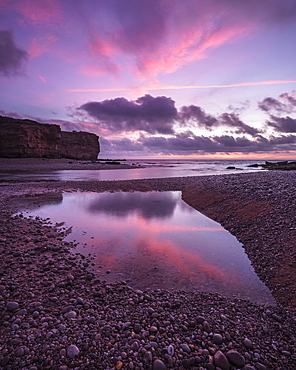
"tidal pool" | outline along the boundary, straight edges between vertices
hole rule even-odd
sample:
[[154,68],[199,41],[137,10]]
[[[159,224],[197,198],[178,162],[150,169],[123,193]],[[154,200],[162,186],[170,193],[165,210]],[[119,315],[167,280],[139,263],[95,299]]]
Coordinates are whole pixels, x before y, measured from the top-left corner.
[[238,240],[219,224],[203,215],[182,201],[180,192],[87,193],[78,192],[76,193],[64,193],[59,203],[40,205],[38,209],[27,211],[28,215],[49,218],[53,222],[65,222],[66,227],[71,227],[71,232],[64,240],[79,242],[74,252],[94,255],[93,268],[102,280],[109,282],[124,280],[132,287],[140,289],[158,289],[215,292],[228,297],[234,296],[262,304],[276,304],[269,290],[260,280]]

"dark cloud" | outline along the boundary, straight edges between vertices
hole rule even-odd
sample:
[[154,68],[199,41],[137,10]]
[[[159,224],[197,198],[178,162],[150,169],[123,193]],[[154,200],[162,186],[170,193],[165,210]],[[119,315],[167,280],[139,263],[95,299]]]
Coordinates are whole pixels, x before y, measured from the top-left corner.
[[217,118],[205,112],[201,107],[194,105],[182,106],[178,112],[175,106],[175,102],[171,98],[163,96],[153,97],[150,95],[146,95],[134,101],[130,101],[124,98],[119,98],[97,102],[89,102],[78,108],[78,111],[83,111],[94,120],[96,120],[97,125],[107,130],[112,133],[116,133],[134,131],[143,131],[152,134],[174,134],[176,125],[183,127],[195,127],[204,128],[211,131],[218,127],[230,127],[236,134],[248,134],[255,137],[260,131],[248,125],[241,121],[238,114],[234,113],[224,113]]
[[241,121],[238,115],[234,113],[223,113],[219,118],[218,122],[220,126],[226,126],[234,128],[236,133],[241,134],[248,134],[252,136],[255,136],[261,132],[259,130],[248,125]]
[[195,105],[192,105],[188,106],[182,106],[178,114],[178,120],[182,125],[186,125],[186,126],[192,122],[196,124],[201,127],[208,128],[206,129],[210,129],[214,126],[219,124],[216,118],[210,115],[206,114],[204,110],[200,107]]
[[291,133],[295,133],[296,131],[296,119],[294,119],[288,116],[284,117],[279,117],[271,115],[270,118],[271,119],[267,121],[267,125],[272,127],[276,129],[279,132]]
[[154,137],[140,138],[143,146],[158,153],[169,154],[182,154],[186,155],[191,154],[199,154],[223,152],[225,153],[232,152],[243,152],[247,153],[253,151],[257,152],[263,150],[264,152],[264,147],[271,148],[267,140],[259,136],[254,140],[250,140],[246,138],[236,138],[228,135],[209,137],[197,136],[189,132],[186,133],[179,134],[172,138],[158,137]]
[[211,137],[197,136],[188,130],[188,132],[177,134],[173,137],[149,137],[141,136],[137,142],[129,142],[125,139],[119,140],[108,140],[109,147],[105,148],[107,153],[115,155],[122,154],[130,152],[130,145],[133,147],[135,155],[172,155],[170,154],[181,155],[228,153],[241,152],[246,154],[249,153],[258,153],[270,151],[287,151],[296,149],[296,136],[294,135],[266,138],[257,134],[256,138],[251,140],[245,137],[234,137],[230,135],[215,136]]
[[258,107],[262,110],[268,113],[272,112],[273,111],[279,113],[292,113],[296,108],[296,92],[294,91],[291,93],[283,93],[278,97],[280,98],[276,99],[272,97],[268,97],[263,100],[263,101],[258,103]]
[[108,153],[108,152],[112,153],[129,152],[142,152],[144,149],[142,144],[136,141],[133,141],[127,138],[119,139],[107,139],[103,137],[100,137],[100,141],[101,149],[104,153]]
[[248,125],[241,121],[238,114],[234,113],[224,113],[217,118],[211,115],[205,113],[205,112],[201,107],[193,105],[188,106],[182,106],[178,114],[178,119],[181,125],[187,126],[192,124],[198,127],[205,128],[209,130],[222,126],[230,127],[234,129],[236,133],[241,134],[248,134],[253,136],[257,135],[260,131]]
[[77,109],[82,110],[94,119],[98,121],[99,125],[107,129],[112,132],[144,131],[151,134],[174,134],[173,124],[177,114],[177,110],[175,107],[175,103],[172,99],[163,96],[157,97],[153,97],[150,95],[146,95],[134,101],[130,101],[124,98],[118,98],[109,100],[105,100],[101,102],[88,102]]
[[0,74],[7,76],[11,76],[22,73],[23,64],[28,58],[27,52],[23,50],[18,48],[15,44],[12,30],[0,30]]

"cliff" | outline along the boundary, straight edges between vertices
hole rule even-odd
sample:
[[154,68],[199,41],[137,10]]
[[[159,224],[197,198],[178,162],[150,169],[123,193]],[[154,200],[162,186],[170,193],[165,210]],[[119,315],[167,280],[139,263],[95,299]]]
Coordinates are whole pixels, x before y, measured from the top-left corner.
[[65,158],[89,160],[96,160],[100,150],[98,136],[94,134],[86,132],[69,132],[61,131],[60,126],[52,124],[43,124],[30,120],[12,119],[14,118],[0,116],[0,157],[13,158],[21,157],[46,158]]

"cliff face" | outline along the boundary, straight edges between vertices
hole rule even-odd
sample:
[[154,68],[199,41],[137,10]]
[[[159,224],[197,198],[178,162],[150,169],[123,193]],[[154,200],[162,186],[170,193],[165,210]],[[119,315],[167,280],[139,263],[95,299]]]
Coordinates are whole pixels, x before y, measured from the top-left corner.
[[[69,132],[61,131],[61,137],[60,154],[62,158],[85,159],[93,159],[91,160],[97,159],[99,152],[99,147],[98,136],[92,133],[82,132]],[[79,152],[79,158],[77,158],[77,149]]]
[[48,124],[43,124],[29,120],[22,120],[5,117],[0,117],[0,157],[14,158],[19,157],[33,157],[38,158],[42,157],[51,158],[66,158],[90,160],[96,160],[100,150],[98,141],[99,137],[95,134],[84,132],[63,132],[58,125]]

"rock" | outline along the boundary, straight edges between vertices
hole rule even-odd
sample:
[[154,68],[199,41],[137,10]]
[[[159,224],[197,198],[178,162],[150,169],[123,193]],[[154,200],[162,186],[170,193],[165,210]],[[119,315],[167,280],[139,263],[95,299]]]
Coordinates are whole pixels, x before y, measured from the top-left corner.
[[239,368],[244,367],[245,365],[245,358],[240,354],[237,351],[233,350],[229,350],[226,354],[226,356],[229,362],[233,365]]
[[138,351],[139,347],[140,347],[139,342],[140,341],[136,340],[131,344],[131,350],[134,351]]
[[6,309],[9,311],[14,311],[18,309],[19,308],[19,304],[16,302],[8,302],[6,305]]
[[149,330],[150,330],[151,333],[156,333],[158,331],[157,327],[153,326],[151,326]]
[[216,344],[222,344],[223,340],[222,336],[219,334],[214,334],[213,337],[213,343]]
[[60,126],[53,124],[42,124],[35,121],[23,119],[17,119],[0,116],[0,157],[15,158],[22,157],[31,158],[66,158],[90,160],[96,160],[98,156],[100,149],[97,135],[86,132],[69,132],[61,131]]
[[212,332],[211,331],[211,329],[207,321],[204,321],[203,324],[203,330],[207,332],[208,333]]
[[64,316],[68,319],[72,319],[76,318],[77,315],[75,311],[70,311],[66,313],[65,314]]
[[217,351],[214,355],[214,362],[215,366],[221,368],[223,370],[228,370],[230,366],[229,362],[227,358],[221,351]]
[[137,335],[138,334],[140,333],[142,328],[141,329],[141,325],[139,323],[135,323],[134,327],[134,331]]
[[175,355],[174,354],[174,349],[173,345],[169,345],[167,348],[167,353],[171,356]]
[[266,366],[258,362],[258,364],[257,362],[255,366],[257,370],[266,370]]
[[151,351],[147,351],[144,356],[147,361],[150,362],[151,362],[153,358],[152,353]]
[[71,358],[75,358],[74,357],[79,355],[80,351],[78,347],[77,346],[72,344],[73,345],[70,345],[67,349],[67,356]]
[[252,341],[247,338],[245,338],[243,342],[243,344],[247,349],[251,349],[253,348],[253,344]]
[[153,370],[166,370],[167,368],[165,364],[159,359],[156,359],[153,363]]
[[190,353],[191,351],[191,350],[187,344],[181,344],[180,346],[183,351],[187,353]]
[[122,369],[123,363],[122,361],[117,361],[115,367],[116,370],[118,370]]

